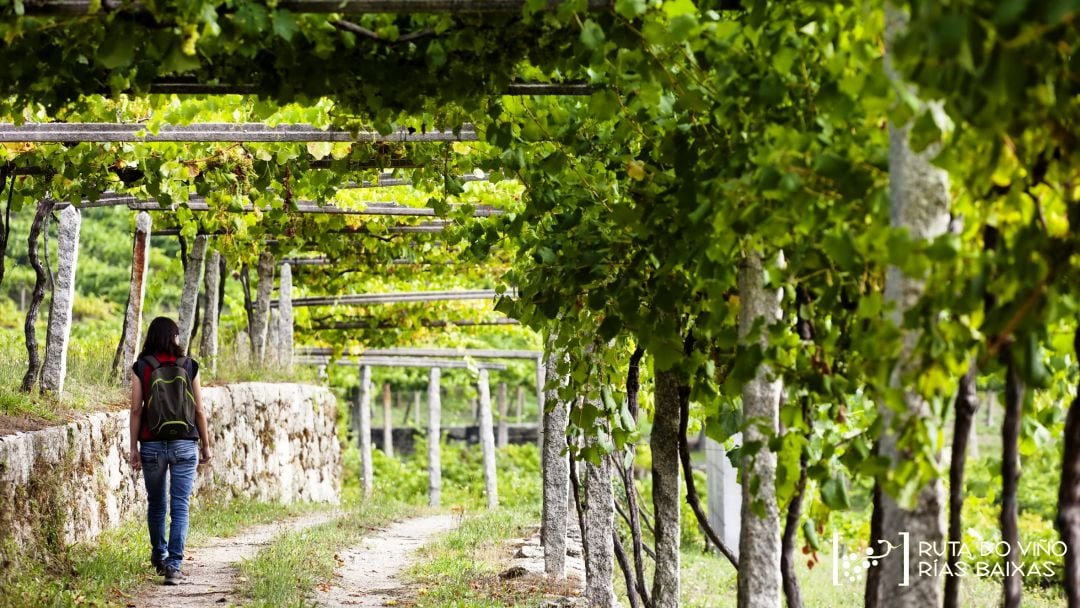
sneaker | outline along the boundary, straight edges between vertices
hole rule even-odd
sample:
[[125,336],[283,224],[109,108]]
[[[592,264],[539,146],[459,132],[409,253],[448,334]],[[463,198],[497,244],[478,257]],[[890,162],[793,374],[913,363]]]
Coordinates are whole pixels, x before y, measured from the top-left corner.
[[179,569],[175,567],[169,566],[165,568],[163,585],[178,585],[182,577]]

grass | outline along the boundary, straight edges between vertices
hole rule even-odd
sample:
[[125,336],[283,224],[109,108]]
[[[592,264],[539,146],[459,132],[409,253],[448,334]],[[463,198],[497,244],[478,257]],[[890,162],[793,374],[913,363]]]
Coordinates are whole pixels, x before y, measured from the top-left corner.
[[[73,546],[51,555],[48,563],[18,557],[6,547],[4,553],[15,557],[16,563],[4,561],[0,573],[0,607],[7,608],[37,607],[62,608],[77,606],[128,606],[134,589],[154,578],[149,563],[149,550],[145,521],[140,517],[105,533],[92,543]],[[196,548],[211,536],[235,536],[244,526],[273,521],[296,514],[327,508],[326,505],[298,504],[271,504],[246,501],[235,501],[228,504],[193,504],[188,545]]]
[[[681,569],[682,576],[681,605],[687,608],[734,608],[736,604],[737,583],[735,571],[724,558],[695,551],[683,551]],[[830,556],[819,554],[821,562],[812,570],[801,564],[797,567],[805,608],[835,608],[858,607],[863,605],[863,585],[833,585]],[[961,589],[961,607],[984,608],[1000,604],[1002,590],[997,581],[975,577],[964,578]],[[1037,588],[1025,588],[1023,606],[1034,608],[1057,608],[1064,605],[1064,599],[1051,592]],[[622,598],[626,598],[620,577],[616,585]]]
[[524,529],[537,523],[540,517],[535,506],[511,508],[502,508],[467,518],[457,530],[422,550],[420,562],[405,574],[417,587],[416,608],[493,608],[507,606],[535,606],[545,597],[545,590],[535,584],[523,584],[519,581],[501,581],[497,574],[506,567],[503,541],[523,534]]
[[251,601],[250,605],[256,607],[307,606],[307,599],[316,586],[331,579],[338,562],[336,556],[339,551],[356,544],[370,531],[393,520],[415,514],[419,509],[398,503],[377,500],[362,502],[357,498],[356,488],[347,488],[343,516],[324,524],[300,531],[283,534],[253,558],[241,564],[242,591]]
[[[63,421],[71,412],[88,411],[125,403],[125,392],[108,376],[116,345],[99,335],[74,336],[69,347],[63,398],[38,392],[24,393],[19,390],[26,370],[27,353],[21,331],[0,328],[0,414],[15,418],[24,418],[32,426]],[[39,331],[39,352],[44,359],[44,331]]]

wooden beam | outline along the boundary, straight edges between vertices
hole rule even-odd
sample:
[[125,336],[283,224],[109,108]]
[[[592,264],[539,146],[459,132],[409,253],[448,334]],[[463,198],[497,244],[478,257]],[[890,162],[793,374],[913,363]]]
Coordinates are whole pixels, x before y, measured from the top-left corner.
[[418,132],[414,129],[400,128],[387,135],[369,131],[356,133],[338,129],[322,129],[306,124],[290,124],[271,126],[261,123],[198,123],[186,125],[161,125],[156,132],[150,132],[145,124],[133,123],[26,123],[19,125],[11,123],[0,123],[0,143],[19,143],[28,142],[51,143],[80,142],[430,142],[477,141],[478,137],[472,125],[464,125],[459,132],[447,131]]
[[[430,222],[425,222],[415,225],[397,225],[388,227],[386,231],[391,234],[415,234],[440,233],[453,223],[448,220],[435,220]],[[329,233],[350,234],[368,234],[365,228],[361,227],[330,230]],[[157,231],[153,236],[176,236],[181,234],[181,228],[170,228]],[[223,229],[205,231],[201,230],[197,231],[197,235],[218,236],[232,233],[232,231]]]
[[475,290],[458,290],[405,292],[374,294],[354,294],[334,296],[323,296],[300,298],[294,298],[293,307],[332,306],[336,305],[351,306],[376,305],[398,303],[467,300],[488,300],[504,295],[515,296],[517,291],[511,290],[503,294],[499,294],[493,289],[479,289]]
[[[322,14],[337,13],[350,15],[380,13],[520,13],[526,4],[525,0],[282,0],[276,7],[296,13]],[[25,15],[40,16],[77,16],[118,12],[137,13],[148,13],[146,6],[138,2],[124,2],[120,0],[104,0],[97,2],[90,0],[23,0]],[[591,11],[609,10],[613,5],[613,0],[587,0],[586,8]],[[548,0],[546,9],[553,9],[561,4],[561,0]]]
[[[517,326],[521,323],[515,319],[505,318],[484,320],[435,320],[425,319],[420,321],[421,327],[434,328],[440,328],[452,326],[461,327],[500,326]],[[361,320],[348,321],[317,323],[310,326],[311,330],[348,330],[355,329],[380,330],[397,329],[401,325],[388,321],[379,322],[374,325],[367,321]]]
[[[257,95],[261,92],[256,84],[208,84],[187,80],[164,80],[151,83],[148,92],[152,94],[202,95]],[[591,85],[579,82],[565,83],[528,83],[516,82],[508,85],[503,94],[510,96],[527,95],[550,96],[580,96],[589,95],[596,89]],[[108,94],[112,91],[103,90],[101,94]],[[129,94],[134,92],[129,90]]]
[[[360,356],[367,357],[418,357],[423,358],[434,357],[441,358],[464,357],[495,359],[520,359],[537,360],[543,355],[542,351],[505,349],[486,349],[464,348],[458,349],[436,348],[376,348],[374,349],[365,349]],[[308,347],[297,349],[296,353],[300,356],[329,356],[334,350],[330,348]]]
[[506,364],[485,362],[476,362],[471,364],[464,360],[393,357],[376,358],[372,357],[341,358],[331,362],[330,357],[301,357],[294,360],[295,363],[303,365],[326,365],[332,363],[339,366],[403,367],[450,369],[448,368],[464,369],[472,367],[500,371],[506,371]]

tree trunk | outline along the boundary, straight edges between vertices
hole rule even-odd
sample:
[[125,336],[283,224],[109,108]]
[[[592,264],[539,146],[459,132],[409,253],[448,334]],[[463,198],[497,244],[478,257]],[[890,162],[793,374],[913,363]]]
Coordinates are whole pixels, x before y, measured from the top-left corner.
[[220,252],[212,251],[207,255],[204,274],[206,301],[204,309],[200,348],[202,363],[212,375],[216,369],[218,350],[218,334],[219,286],[222,279],[222,274],[220,268]]
[[359,424],[359,442],[361,461],[361,479],[364,498],[370,498],[373,491],[373,472],[371,434],[371,366],[362,366],[360,372],[360,386],[358,394]]
[[113,360],[112,375],[120,379],[122,385],[127,386],[130,380],[131,368],[135,361],[141,329],[141,317],[145,295],[146,277],[148,271],[151,218],[146,211],[138,213],[135,223],[136,227],[133,239],[131,276],[127,306],[123,323],[122,336]]
[[634,579],[634,574],[632,570],[627,556],[617,532],[613,530],[613,547],[617,562],[623,574],[627,592],[627,597],[630,604],[631,608],[639,608],[639,602]]
[[684,476],[687,487],[686,499],[694,514],[709,543],[716,547],[732,565],[737,571],[738,567],[738,557],[734,551],[716,531],[710,523],[706,514],[702,508],[694,479],[687,434],[689,417],[689,390],[680,390],[680,399],[679,455],[681,459]]
[[[960,559],[960,552],[952,547],[959,547],[963,540],[962,514],[964,495],[964,479],[967,455],[967,447],[978,404],[976,392],[976,366],[973,361],[968,371],[960,382],[954,406],[954,423],[953,442],[951,450],[949,508],[948,546],[947,564],[949,572],[956,573]],[[954,574],[946,576],[944,591],[944,608],[959,608],[959,594],[962,577]]]
[[[1062,541],[1066,545],[1065,564],[1063,574],[1063,583],[1067,595],[1069,608],[1080,608],[1080,385],[1078,385],[1077,396],[1073,401],[1067,414],[1064,429],[1064,450],[1061,479],[1059,491],[1057,524]],[[1074,336],[1074,349],[1076,356],[1080,358],[1080,326]]]
[[1004,608],[1019,608],[1022,590],[1022,580],[1019,570],[1021,560],[1018,524],[1018,508],[1017,495],[1020,472],[1020,459],[1018,446],[1025,389],[1009,345],[1002,352],[1006,365],[1005,410],[1002,429],[1002,498],[1000,518],[1002,539],[1010,548],[1005,560],[1006,573],[1003,579]]
[[483,455],[485,490],[488,509],[495,509],[498,505],[498,497],[496,473],[495,442],[492,415],[489,380],[489,373],[487,369],[480,369],[478,386],[479,399],[480,436]]
[[78,259],[81,216],[80,210],[72,205],[61,210],[57,242],[58,264],[50,307],[44,365],[42,371],[42,390],[54,393],[58,396],[62,395],[66,373],[68,348],[72,319],[72,309],[75,296],[75,284]]
[[257,367],[264,364],[270,305],[270,296],[273,288],[274,266],[273,256],[268,252],[263,252],[260,256],[258,266],[258,281],[254,305],[255,309],[251,321],[251,339],[253,347],[252,354],[253,362]]
[[194,326],[195,310],[204,268],[204,258],[206,253],[208,241],[206,235],[200,235],[195,238],[184,272],[183,286],[178,320],[181,351],[187,353],[189,349],[189,340]]
[[382,389],[383,413],[383,450],[386,455],[391,458],[394,456],[393,437],[392,398],[390,383],[384,382]]
[[[889,124],[890,213],[893,228],[905,229],[913,240],[929,240],[946,233],[949,222],[949,187],[947,173],[930,163],[941,146],[932,145],[922,153],[914,153],[908,140],[910,125]],[[889,266],[886,277],[885,299],[893,305],[894,324],[902,331],[903,346],[899,363],[893,374],[893,386],[902,390],[906,407],[903,412],[896,413],[889,407],[880,407],[882,430],[878,447],[880,455],[897,467],[902,461],[925,456],[900,450],[896,429],[907,426],[916,420],[931,418],[933,413],[914,388],[908,388],[906,376],[913,371],[913,358],[919,338],[919,331],[904,328],[904,314],[916,304],[925,289],[921,278],[905,276],[899,268]],[[897,543],[906,537],[909,547],[941,546],[944,539],[943,504],[943,486],[940,479],[934,479],[918,492],[913,510],[904,509],[885,491],[881,497],[881,530],[884,541]],[[910,575],[908,586],[898,586],[909,574],[901,552],[894,551],[881,560],[877,601],[881,608],[917,608],[941,605],[941,581],[935,576]],[[886,72],[896,86],[906,87],[892,67],[889,54],[893,40],[906,28],[907,15],[895,6],[886,5]]]
[[[617,460],[612,459],[621,476],[627,499],[627,514],[625,518],[630,529],[634,562],[635,586],[637,594],[646,608],[653,608],[652,599],[647,587],[643,552],[644,544],[642,537],[637,491],[633,477],[633,470],[636,453],[635,444],[627,444],[630,466],[625,466]],[[627,399],[627,408],[636,425],[639,418],[640,364],[645,352],[641,346],[637,346],[629,359],[626,383]]]
[[291,264],[285,263],[280,267],[279,290],[279,304],[278,309],[280,328],[279,364],[284,372],[290,374],[293,369],[294,327],[294,319],[292,303],[292,279]]
[[650,441],[652,456],[653,504],[656,525],[655,548],[657,554],[652,589],[652,604],[657,608],[676,608],[679,604],[680,539],[681,531],[681,502],[679,480],[680,377],[678,371],[654,369],[655,385],[655,402],[654,419]]
[[45,293],[47,278],[37,250],[37,243],[47,218],[52,211],[54,204],[52,200],[46,197],[39,202],[27,240],[29,261],[35,273],[35,282],[31,299],[27,311],[24,327],[25,342],[28,354],[28,368],[22,380],[21,387],[22,392],[31,392],[37,383],[41,362],[39,357],[36,330],[36,324],[38,312]]
[[441,501],[441,461],[440,457],[441,429],[441,406],[440,383],[441,372],[439,368],[431,368],[429,372],[428,401],[428,425],[427,440],[428,446],[429,506],[438,507]]
[[497,398],[498,416],[498,423],[496,444],[499,448],[503,448],[507,446],[509,442],[508,433],[508,422],[507,418],[508,404],[507,386],[505,382],[500,382],[498,386]]
[[[795,568],[796,553],[795,549],[802,509],[802,505],[807,483],[807,470],[808,460],[805,450],[800,456],[800,476],[787,511],[785,523],[781,541],[781,572],[783,589],[787,608],[803,608],[803,602],[800,587]],[[809,409],[804,406],[804,417]]]
[[[744,455],[742,466],[743,483],[738,580],[738,608],[779,608],[781,601],[780,546],[780,525],[775,486],[777,461],[776,454],[768,446],[769,441],[778,434],[779,412],[782,382],[774,378],[769,365],[761,364],[752,380],[744,385],[742,393],[745,428],[742,445],[761,445],[756,453]],[[740,302],[738,330],[742,345],[757,344],[764,348],[767,344],[767,327],[777,322],[780,316],[776,291],[764,287],[764,275],[760,255],[756,252],[748,252],[739,270],[738,283]],[[758,319],[765,323],[759,335],[749,335]]]
[[4,281],[7,250],[10,235],[11,207],[15,186],[15,176],[9,174],[8,168],[6,166],[0,170],[0,195],[4,194],[4,188],[7,187],[7,202],[0,225],[0,286]]
[[[567,404],[560,398],[558,386],[546,392],[544,402],[549,405],[543,419],[545,427],[542,457],[543,501],[541,540],[544,550],[546,575],[557,580],[565,577],[565,568],[569,499],[569,475],[568,446],[566,433],[569,419]],[[557,373],[557,360],[549,349],[545,361],[547,377],[555,378]]]
[[[881,547],[883,539],[882,532],[882,519],[883,515],[882,498],[882,490],[879,482],[875,482],[872,492],[872,507],[868,548],[876,549]],[[879,608],[879,588],[882,570],[879,566],[867,569],[866,578],[866,585],[864,591],[864,608]],[[877,444],[874,448],[874,456],[878,453]]]

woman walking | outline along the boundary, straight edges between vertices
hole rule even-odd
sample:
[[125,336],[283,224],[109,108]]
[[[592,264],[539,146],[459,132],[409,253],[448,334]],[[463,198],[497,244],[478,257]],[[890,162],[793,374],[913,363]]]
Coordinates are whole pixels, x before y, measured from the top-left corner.
[[[206,419],[202,407],[197,362],[186,356],[179,344],[179,327],[167,317],[158,317],[151,322],[141,352],[132,369],[130,420],[130,463],[134,470],[142,470],[148,497],[147,518],[151,549],[151,563],[167,585],[179,584],[188,524],[189,504],[197,466],[209,462],[211,455]],[[169,532],[166,537],[166,509],[170,514]]]

